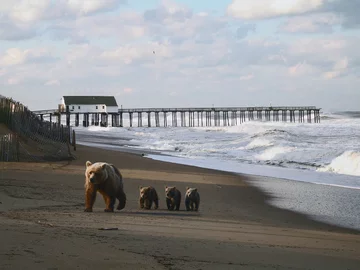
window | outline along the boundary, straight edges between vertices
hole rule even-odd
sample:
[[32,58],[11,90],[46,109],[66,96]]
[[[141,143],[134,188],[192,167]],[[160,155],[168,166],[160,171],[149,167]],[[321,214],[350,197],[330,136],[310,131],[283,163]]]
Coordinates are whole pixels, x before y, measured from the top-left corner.
[[105,109],[105,106],[102,106],[103,109]]
[[96,106],[96,109],[98,109],[98,106]]
[[74,107],[76,106],[72,106],[73,111],[74,109]]
[[78,109],[80,109],[80,106],[78,106]]

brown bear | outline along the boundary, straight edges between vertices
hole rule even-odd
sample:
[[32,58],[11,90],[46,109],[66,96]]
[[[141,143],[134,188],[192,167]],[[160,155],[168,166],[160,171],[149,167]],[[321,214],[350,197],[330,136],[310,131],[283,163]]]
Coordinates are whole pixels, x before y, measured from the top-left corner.
[[89,161],[86,162],[85,181],[85,212],[91,212],[95,201],[97,192],[99,192],[103,197],[106,205],[105,212],[113,212],[116,199],[118,199],[119,203],[116,210],[121,210],[125,207],[126,203],[126,195],[124,192],[123,180],[122,176],[120,172],[114,165],[104,162],[97,162],[93,164]]
[[192,188],[186,187],[185,204],[187,212],[188,211],[198,211],[199,206],[200,202],[200,196],[197,190],[197,188]]
[[168,210],[174,210],[174,208],[178,211],[180,207],[181,199],[181,193],[175,186],[173,187],[169,187],[165,186],[166,203],[167,205]]
[[154,208],[154,209],[158,209],[159,203],[158,195],[154,187],[151,186],[147,187],[140,187],[139,186],[140,194],[139,202],[141,210],[142,209],[151,209],[153,201],[155,205]]

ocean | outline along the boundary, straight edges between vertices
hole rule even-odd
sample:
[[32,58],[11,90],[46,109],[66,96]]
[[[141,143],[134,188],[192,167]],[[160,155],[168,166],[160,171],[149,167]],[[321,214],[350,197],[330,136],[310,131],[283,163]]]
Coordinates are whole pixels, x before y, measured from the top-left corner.
[[[97,147],[119,149],[127,151],[144,151],[145,157],[154,159],[256,176],[264,181],[254,181],[254,185],[275,195],[275,199],[269,202],[277,206],[308,214],[318,219],[325,220],[345,226],[360,229],[360,211],[358,206],[360,199],[360,112],[321,112],[321,123],[304,123],[249,121],[233,126],[203,127],[129,127],[129,119],[124,119],[124,128],[110,127],[74,127],[78,143]],[[302,206],[298,202],[306,200],[311,202],[314,198],[305,197],[294,189],[300,182],[310,184],[310,190],[315,184],[323,186],[323,190],[329,190],[330,186],[338,188],[334,194],[328,192],[329,197],[322,199],[331,202],[338,202],[337,206],[330,208],[324,212],[324,206],[314,213],[314,207],[310,207],[308,202]],[[357,198],[350,203],[349,194]],[[355,208],[348,212],[341,205],[347,208]],[[287,195],[283,187],[289,186]],[[171,114],[167,119],[171,126]],[[137,120],[134,116],[133,123],[137,124]],[[280,184],[278,179],[284,179]],[[312,193],[312,197],[317,195]],[[272,181],[268,179],[277,179]]]

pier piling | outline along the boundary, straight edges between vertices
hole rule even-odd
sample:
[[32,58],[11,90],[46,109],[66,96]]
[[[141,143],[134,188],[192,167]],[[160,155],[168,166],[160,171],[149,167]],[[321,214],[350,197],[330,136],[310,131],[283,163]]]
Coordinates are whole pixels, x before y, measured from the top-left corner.
[[[105,127],[109,125],[109,114],[111,117],[111,126],[120,127],[124,127],[124,113],[128,114],[130,127],[133,127],[133,114],[137,113],[137,127],[143,127],[142,116],[143,113],[147,113],[148,127],[151,127],[151,114],[154,113],[155,127],[168,127],[167,115],[171,112],[171,124],[174,128],[178,126],[178,113],[180,113],[180,126],[183,127],[189,126],[190,127],[232,126],[240,124],[246,121],[251,121],[255,120],[255,113],[257,121],[272,121],[277,122],[279,121],[288,122],[288,116],[291,123],[299,122],[304,124],[306,116],[306,123],[320,123],[321,118],[320,113],[321,109],[313,106],[303,107],[233,107],[217,108],[213,107],[205,108],[169,108],[163,109],[159,108],[135,109],[120,109],[118,113],[106,113],[90,112],[82,113],[83,117],[83,126],[87,127],[90,125],[100,125]],[[66,126],[70,126],[72,115],[75,114],[75,126],[78,127],[80,115],[79,113],[72,113],[69,111],[60,112],[57,110],[43,110],[34,112],[42,121],[47,114],[52,122],[52,116],[55,115],[57,125],[61,126],[61,120],[62,114],[65,114],[66,121]],[[160,112],[163,116],[163,125],[160,121]],[[281,120],[280,117],[280,110],[281,112]]]
[[142,127],[142,112],[138,112],[138,127]]
[[160,127],[160,123],[159,112],[155,112],[155,123],[156,127]]
[[147,112],[148,120],[148,127],[151,127],[151,111],[149,111]]
[[164,127],[167,127],[167,113],[165,110],[163,114],[164,120]]
[[134,126],[133,125],[133,112],[131,112],[129,113],[129,117],[130,127]]

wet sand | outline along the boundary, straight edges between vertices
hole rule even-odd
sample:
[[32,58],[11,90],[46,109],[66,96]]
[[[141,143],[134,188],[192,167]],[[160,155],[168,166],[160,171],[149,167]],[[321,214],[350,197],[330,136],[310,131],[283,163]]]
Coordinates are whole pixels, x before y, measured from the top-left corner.
[[273,198],[268,202],[274,206],[305,214],[311,218],[317,220],[343,227],[355,229],[360,231],[360,189],[349,188],[319,184],[290,180],[256,176],[250,178],[250,183],[271,194]]
[[[151,160],[136,154],[94,148],[78,145],[76,153],[78,159],[69,163],[37,164],[0,163],[0,231],[2,244],[0,248],[0,269],[191,269],[358,269],[360,262],[360,232],[313,221],[303,215],[276,208],[265,203],[270,199],[269,195],[250,185],[246,176]],[[86,160],[111,162],[119,168],[124,176],[125,190],[128,200],[125,209],[112,213],[103,213],[104,203],[102,197],[98,195],[93,213],[84,213],[84,172]],[[200,211],[196,213],[184,211],[184,199],[179,212],[167,212],[164,199],[164,185],[176,185],[184,195],[185,186],[198,187],[201,197]],[[152,185],[157,189],[160,199],[160,210],[140,210],[138,204],[138,185]],[[98,230],[102,228],[117,228],[117,230]]]

